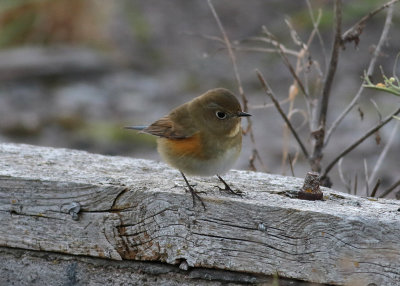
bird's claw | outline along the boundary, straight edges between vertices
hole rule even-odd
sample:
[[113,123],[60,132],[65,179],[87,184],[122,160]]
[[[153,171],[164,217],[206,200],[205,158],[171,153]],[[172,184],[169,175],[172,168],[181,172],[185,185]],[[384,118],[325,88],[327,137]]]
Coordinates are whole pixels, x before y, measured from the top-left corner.
[[244,193],[243,191],[239,190],[233,190],[227,185],[226,184],[225,188],[223,188],[219,186],[213,186],[219,189],[219,191],[224,191],[228,193],[233,194],[238,196],[243,197]]

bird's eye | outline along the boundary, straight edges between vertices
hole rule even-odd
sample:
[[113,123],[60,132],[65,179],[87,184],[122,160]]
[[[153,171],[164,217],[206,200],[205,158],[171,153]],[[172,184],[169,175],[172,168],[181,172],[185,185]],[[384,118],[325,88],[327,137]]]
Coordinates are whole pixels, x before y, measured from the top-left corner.
[[224,119],[228,116],[227,115],[226,113],[221,111],[217,111],[216,114],[217,118],[220,119]]

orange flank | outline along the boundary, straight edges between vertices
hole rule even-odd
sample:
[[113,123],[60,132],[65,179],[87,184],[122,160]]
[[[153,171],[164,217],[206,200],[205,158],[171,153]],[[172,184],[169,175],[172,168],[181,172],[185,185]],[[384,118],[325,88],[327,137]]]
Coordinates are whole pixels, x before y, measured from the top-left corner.
[[175,153],[175,155],[180,157],[183,156],[189,156],[197,158],[201,158],[204,157],[203,149],[203,145],[200,138],[200,133],[197,133],[192,136],[188,138],[180,139],[166,139],[167,147],[169,149],[171,153]]

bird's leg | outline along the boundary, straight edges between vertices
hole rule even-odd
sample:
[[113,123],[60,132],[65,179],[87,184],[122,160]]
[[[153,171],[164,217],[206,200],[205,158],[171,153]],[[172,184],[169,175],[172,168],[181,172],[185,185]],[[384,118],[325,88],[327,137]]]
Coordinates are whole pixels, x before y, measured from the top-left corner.
[[185,181],[188,188],[191,193],[193,201],[193,206],[197,205],[196,204],[195,199],[197,198],[201,203],[205,211],[206,209],[205,205],[204,203],[200,196],[197,194],[201,193],[205,193],[203,192],[199,192],[195,191],[192,185],[190,185],[187,179],[183,173],[184,172],[180,172]]
[[235,195],[241,196],[241,197],[243,196],[243,192],[239,190],[232,190],[228,184],[218,175],[217,176],[222,183],[224,184],[225,188],[222,188],[218,186],[215,186],[219,188],[219,190],[223,190]]

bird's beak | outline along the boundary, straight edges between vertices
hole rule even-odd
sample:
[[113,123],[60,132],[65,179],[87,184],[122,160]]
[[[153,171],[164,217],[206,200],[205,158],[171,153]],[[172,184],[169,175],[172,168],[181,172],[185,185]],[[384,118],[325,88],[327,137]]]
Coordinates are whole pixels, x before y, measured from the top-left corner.
[[241,111],[237,113],[237,116],[240,117],[246,117],[253,116],[251,114],[244,112]]

